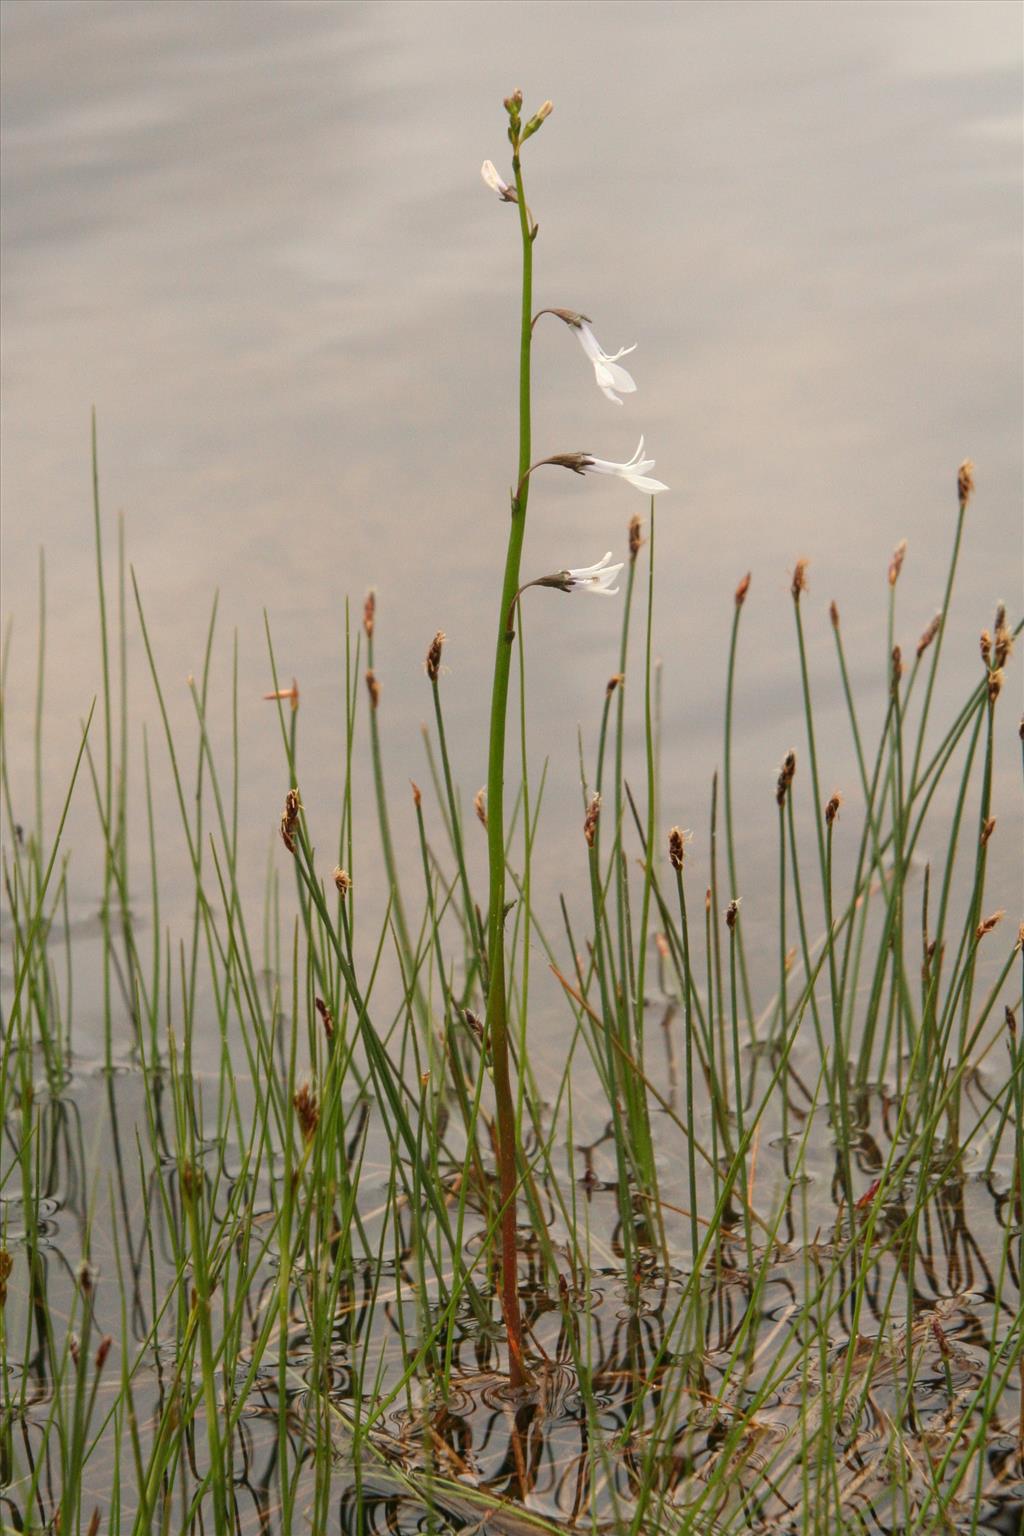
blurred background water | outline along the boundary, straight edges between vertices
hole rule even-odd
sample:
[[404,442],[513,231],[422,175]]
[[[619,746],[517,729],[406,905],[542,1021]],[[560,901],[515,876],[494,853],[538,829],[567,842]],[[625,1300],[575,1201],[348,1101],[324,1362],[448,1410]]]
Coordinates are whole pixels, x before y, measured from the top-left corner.
[[[909,538],[896,631],[908,650],[938,605],[955,521],[955,467],[972,456],[978,480],[946,653],[943,698],[951,710],[978,675],[977,634],[1003,596],[1016,616],[1021,596],[1021,26],[1016,4],[369,4],[7,3],[3,7],[3,601],[12,636],[7,698],[11,784],[29,822],[38,547],[46,546],[49,614],[44,729],[51,834],[83,717],[100,683],[90,498],[89,411],[96,406],[108,562],[120,509],[176,727],[195,730],[185,677],[199,670],[212,593],[221,593],[213,691],[229,734],[231,631],[238,630],[243,840],[258,893],[285,786],[263,629],[266,609],[282,674],[301,683],[300,750],[305,801],[330,847],[341,787],[343,606],[376,585],[382,721],[400,850],[415,836],[405,782],[426,773],[419,726],[431,707],[421,661],[434,630],[447,630],[445,697],[458,778],[467,800],[485,777],[487,699],[514,444],[519,245],[515,217],[479,181],[485,156],[508,173],[502,96],[521,85],[531,108],[550,95],[556,112],[524,155],[530,202],[538,221],[535,303],[585,310],[609,350],[633,342],[638,392],[617,409],[601,398],[572,336],[552,320],[536,331],[535,454],[577,449],[625,460],[642,432],[671,491],[658,499],[656,653],[664,661],[663,820],[694,826],[696,881],[706,872],[708,786],[720,752],[724,659],[736,580],[751,569],[737,700],[737,776],[747,935],[771,925],[775,769],[785,749],[804,740],[787,576],[797,555],[811,557],[807,615],[825,791],[856,788],[826,609],[836,598],[869,723],[885,708],[885,573],[894,543]],[[533,768],[550,761],[538,884],[549,906],[580,856],[577,729],[592,756],[606,678],[617,666],[619,607],[535,591],[525,616]],[[624,548],[627,519],[648,505],[625,485],[549,472],[534,485],[524,570],[527,577]],[[1015,707],[1003,712],[993,880],[1012,910],[1019,895]],[[132,818],[141,817],[140,737],[159,720],[130,612]],[[158,738],[153,738],[170,920],[190,883]],[[81,921],[96,910],[94,809],[83,783],[69,829]],[[358,878],[378,889],[375,822],[365,797]]]

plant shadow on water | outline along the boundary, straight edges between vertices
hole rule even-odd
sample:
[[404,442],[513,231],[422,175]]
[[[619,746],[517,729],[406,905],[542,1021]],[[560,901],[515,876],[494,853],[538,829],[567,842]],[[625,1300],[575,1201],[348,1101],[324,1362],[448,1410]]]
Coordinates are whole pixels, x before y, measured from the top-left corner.
[[[1017,634],[1002,604],[981,642],[981,677],[945,725],[936,722],[944,618],[932,620],[906,663],[893,635],[903,545],[888,570],[888,673],[877,745],[851,690],[838,612],[830,624],[857,763],[860,803],[821,793],[805,641],[806,561],[796,563],[791,588],[806,736],[765,789],[778,870],[771,940],[746,942],[732,792],[734,675],[748,576],[734,592],[722,763],[712,791],[710,880],[698,905],[686,899],[688,833],[659,825],[660,690],[651,660],[656,493],[642,449],[622,465],[574,452],[530,462],[530,344],[541,313],[576,331],[605,395],[636,386],[575,311],[531,311],[533,224],[518,153],[548,117],[549,103],[524,123],[520,92],[506,100],[515,183],[485,163],[484,181],[517,218],[523,250],[519,471],[499,614],[488,784],[474,802],[488,842],[489,901],[478,903],[444,727],[440,632],[426,654],[435,718],[429,761],[435,804],[413,786],[419,858],[398,867],[385,791],[373,596],[346,635],[341,829],[327,842],[301,795],[298,685],[284,686],[267,636],[288,786],[260,921],[239,871],[238,736],[226,775],[211,745],[213,614],[201,676],[188,679],[197,728],[193,782],[172,732],[138,583],[130,579],[194,888],[186,938],[164,932],[148,738],[144,753],[150,900],[128,855],[125,659],[129,577],[119,528],[117,602],[108,608],[95,436],[93,478],[104,688],[70,778],[93,792],[105,852],[98,923],[73,912],[60,834],[44,837],[39,760],[32,830],[25,834],[4,772],[4,887],[11,957],[3,972],[0,1510],[15,1531],[560,1531],[746,1533],[1017,1532],[1022,1517],[1021,1282],[1024,1062],[1018,1038],[1021,938],[986,899],[1000,785],[994,765],[1005,669]],[[543,784],[528,773],[524,634],[531,587],[607,595],[625,570],[619,669],[607,685],[597,752],[580,751],[582,889],[560,900],[561,935],[530,880]],[[616,476],[651,499],[647,522],[631,520],[625,558],[519,580],[529,478],[541,466]],[[353,759],[365,710],[388,897],[382,915],[362,905],[354,845]],[[76,1051],[72,992],[86,975],[102,1026],[103,1068]],[[623,772],[626,676],[644,704],[644,792]],[[506,726],[513,679],[518,680],[520,782],[505,815]],[[948,613],[974,477],[964,462],[942,615]],[[647,571],[643,662],[629,654]],[[793,805],[810,782],[811,829]]]

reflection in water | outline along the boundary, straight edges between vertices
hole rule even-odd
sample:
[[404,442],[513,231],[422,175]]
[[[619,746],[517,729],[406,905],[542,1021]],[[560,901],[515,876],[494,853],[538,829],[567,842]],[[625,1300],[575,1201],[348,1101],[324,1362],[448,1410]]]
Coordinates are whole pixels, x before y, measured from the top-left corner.
[[[867,1253],[838,1253],[830,1233],[808,1226],[809,1196],[836,1177],[828,1128],[820,1117],[801,1154],[799,1181],[783,1174],[794,1155],[788,1139],[762,1151],[759,1187],[789,1189],[779,1209],[766,1208],[755,1272],[748,1271],[742,1231],[725,1227],[705,1271],[697,1337],[686,1299],[689,1275],[646,1252],[632,1275],[595,1262],[587,1291],[573,1285],[571,1267],[551,1287],[539,1248],[524,1231],[522,1285],[536,1390],[513,1395],[503,1377],[500,1335],[465,1306],[427,1369],[403,1385],[405,1369],[431,1311],[417,1294],[420,1275],[410,1212],[395,1214],[395,1261],[352,1263],[341,1286],[328,1340],[310,1333],[310,1273],[293,1273],[284,1327],[261,1354],[261,1340],[280,1291],[271,1251],[252,1265],[235,1323],[234,1392],[249,1392],[230,1437],[234,1517],[238,1531],[278,1532],[285,1507],[322,1510],[331,1530],[476,1530],[483,1493],[569,1527],[617,1530],[639,1517],[656,1530],[696,1511],[699,1530],[798,1531],[815,1472],[800,1456],[801,1439],[821,1433],[835,1446],[834,1489],[860,1530],[898,1532],[903,1509],[927,1505],[930,1485],[922,1450],[954,1476],[962,1458],[972,1462],[961,1508],[978,1507],[981,1529],[1008,1532],[1023,1507],[1017,1371],[1002,1372],[1003,1398],[988,1426],[983,1463],[971,1447],[991,1353],[1019,1327],[1018,1224],[1004,1167],[946,1175],[925,1207],[911,1258],[904,1244],[878,1258],[854,1308],[850,1283]],[[138,1105],[138,1084],[129,1074],[78,1079],[59,1101],[39,1095],[35,1146],[44,1214],[32,1238],[13,1192],[4,1191],[4,1222],[17,1267],[6,1314],[9,1335],[26,1339],[23,1375],[7,1381],[18,1408],[4,1440],[19,1475],[3,1496],[10,1523],[21,1529],[29,1493],[39,1521],[50,1519],[61,1497],[61,1469],[43,1435],[75,1305],[76,1269],[93,1200],[91,1253],[101,1272],[93,1337],[109,1327],[119,1354],[115,1274],[123,1284],[134,1415],[144,1442],[198,1384],[198,1359],[181,1376],[181,1312],[191,1281],[181,1266],[180,1231],[187,1218],[178,1167],[149,1163],[127,1132]],[[259,1244],[278,1199],[267,1176],[231,1180],[221,1146],[208,1142],[199,1172],[212,1207],[249,1212],[232,1241]],[[159,1505],[175,1527],[199,1531],[189,1512],[208,1465],[201,1410],[188,1428],[181,1462],[161,1486]],[[861,1095],[858,1164],[867,1176],[888,1149],[892,1102],[878,1090]],[[579,1148],[578,1189],[587,1203],[592,1240],[616,1250],[616,1198],[586,1173],[595,1151]],[[109,1510],[111,1465],[101,1445],[89,1461],[89,1497]],[[351,1465],[352,1427],[397,1387],[398,1393]],[[138,1499],[122,1448],[118,1502],[124,1520]],[[893,1200],[876,1227],[875,1243],[898,1231],[907,1212]],[[526,1518],[505,1507],[487,1517],[487,1528],[526,1532]],[[83,1123],[102,1126],[102,1181],[86,1149]],[[149,1100],[156,1146],[167,1086],[155,1075]],[[111,1403],[124,1361],[100,1386],[99,1409]],[[379,1150],[380,1128],[370,1119],[367,1157]],[[838,1422],[829,1417],[843,1380],[846,1407]],[[556,1237],[559,1209],[552,1198],[547,1212]],[[822,1351],[803,1347],[817,1325]],[[447,1349],[450,1377],[446,1390],[439,1362]]]

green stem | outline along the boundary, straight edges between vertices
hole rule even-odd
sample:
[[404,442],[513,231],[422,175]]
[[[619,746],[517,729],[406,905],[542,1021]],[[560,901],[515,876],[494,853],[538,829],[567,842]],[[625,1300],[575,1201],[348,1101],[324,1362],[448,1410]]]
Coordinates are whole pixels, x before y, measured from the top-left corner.
[[533,231],[528,216],[518,151],[513,159],[522,241],[522,294],[519,384],[519,443],[517,490],[511,505],[511,519],[500,605],[491,705],[487,791],[487,820],[489,877],[487,1022],[493,1061],[498,1130],[499,1183],[501,1200],[502,1306],[508,1337],[511,1386],[520,1387],[526,1380],[517,1275],[515,1110],[510,1073],[504,943],[505,896],[506,892],[504,796],[505,745],[508,697],[514,635],[510,621],[518,589],[530,483],[528,475],[531,446],[530,377],[531,348]]

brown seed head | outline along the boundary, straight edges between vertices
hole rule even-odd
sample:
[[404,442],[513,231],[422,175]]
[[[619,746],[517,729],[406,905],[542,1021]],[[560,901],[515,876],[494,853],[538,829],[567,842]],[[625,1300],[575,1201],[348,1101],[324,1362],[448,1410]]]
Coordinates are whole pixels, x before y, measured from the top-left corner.
[[286,795],[285,805],[281,820],[281,834],[285,845],[289,852],[294,854],[296,850],[295,834],[301,807],[298,790],[294,787]]
[[973,476],[974,464],[970,459],[965,459],[958,468],[957,482],[958,498],[961,507],[965,509],[975,489]]
[[315,1092],[309,1082],[302,1082],[296,1090],[293,1097],[293,1104],[298,1117],[303,1141],[307,1144],[312,1141],[319,1121],[319,1109]]
[[339,894],[342,898],[346,897],[352,887],[353,882],[348,872],[339,866],[333,872],[333,880],[336,888]]
[[7,1283],[13,1268],[13,1260],[9,1251],[5,1248],[0,1248],[0,1309],[4,1306],[6,1302],[8,1291]]
[[918,641],[916,653],[919,660],[933,642],[941,626],[943,615],[941,609],[934,616],[922,633]]
[[984,824],[980,836],[980,842],[981,846],[985,846],[991,837],[996,827],[996,817],[989,817]]
[[381,688],[373,670],[368,668],[365,677],[366,683],[371,703],[371,707],[375,712],[379,705]]
[[994,644],[993,655],[996,668],[1002,668],[1012,653],[1013,645],[1013,634],[1007,623],[1006,608],[1001,602],[997,609],[995,619]]
[[786,755],[778,775],[776,793],[777,804],[780,808],[784,806],[789,789],[794,779],[796,767],[796,760],[795,751],[791,749]]
[[112,1335],[104,1335],[101,1339],[97,1348],[94,1363],[95,1369],[97,1373],[101,1372],[109,1355],[112,1344]]
[[801,594],[808,589],[806,574],[809,563],[807,558],[803,557],[797,560],[792,574],[791,593],[795,603],[799,603]]
[[80,1358],[80,1340],[76,1332],[72,1331],[67,1336],[68,1350],[75,1365],[78,1366]]
[[628,532],[628,542],[629,556],[631,563],[635,562],[643,542],[642,533],[642,521],[639,515],[634,514],[630,520]]
[[837,819],[843,796],[839,791],[835,791],[830,798],[825,807],[825,821],[827,826],[831,827]]
[[976,929],[975,937],[976,941],[979,941],[996,927],[1005,915],[1005,909],[1000,909],[983,919]]
[[1002,668],[996,668],[989,673],[988,680],[988,696],[990,703],[994,705],[1001,691],[1004,678],[1004,673]]
[[437,683],[441,662],[442,648],[446,637],[444,631],[438,631],[433,638],[427,653],[425,665],[427,674],[431,683]]
[[83,1295],[87,1297],[93,1293],[98,1275],[98,1272],[88,1259],[82,1258],[76,1270],[76,1280]]
[[685,844],[691,840],[692,834],[674,825],[670,830],[668,842],[670,863],[675,870],[680,871],[684,868],[685,852]]
[[891,661],[890,684],[893,695],[897,692],[903,673],[902,654],[901,649],[898,645],[893,648],[891,655]]
[[363,620],[363,627],[368,638],[372,637],[374,630],[376,599],[375,590],[371,588],[367,593],[364,601]]
[[606,698],[610,698],[615,691],[625,680],[625,674],[618,673],[611,676],[606,686]]
[[741,607],[745,600],[749,590],[751,582],[751,574],[749,571],[740,581],[735,590],[734,599],[736,607]]
[[601,800],[600,794],[595,793],[588,806],[583,825],[583,831],[588,847],[593,847],[599,821]]
[[985,666],[990,668],[992,661],[992,638],[990,632],[985,628],[981,633],[979,639],[979,648],[981,657]]
[[329,1041],[334,1035],[334,1019],[324,1000],[318,996],[315,1000],[315,1007],[321,1019],[325,1036]]
[[1005,1005],[1005,1010],[1004,1017],[1006,1026],[1012,1037],[1016,1034],[1017,1024],[1016,1015],[1013,1009],[1009,1005]]
[[741,898],[733,898],[728,905],[725,912],[725,920],[729,931],[732,932],[735,928],[738,918]]
[[830,618],[833,629],[838,630],[840,626],[840,619],[838,607],[833,599],[830,603]]
[[98,1536],[101,1514],[99,1506],[95,1506],[92,1513],[87,1531],[87,1536]]
[[422,793],[415,781],[410,780],[413,797],[413,802],[416,809],[420,809],[422,798]]
[[487,825],[486,798],[485,788],[481,787],[475,794],[473,802],[476,815],[482,826],[486,829]]
[[904,561],[908,546],[908,541],[904,538],[899,543],[893,552],[888,571],[888,582],[891,587],[896,585]]

